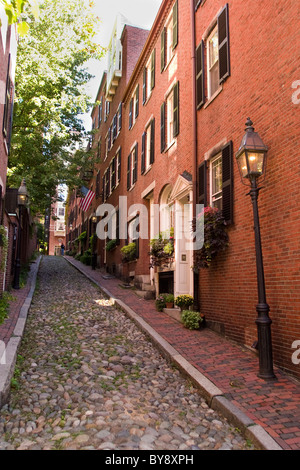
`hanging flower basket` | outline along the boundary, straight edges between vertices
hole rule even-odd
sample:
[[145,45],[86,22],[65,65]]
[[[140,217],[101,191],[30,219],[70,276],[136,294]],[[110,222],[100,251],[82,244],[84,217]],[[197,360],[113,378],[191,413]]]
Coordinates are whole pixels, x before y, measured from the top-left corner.
[[169,233],[160,232],[157,238],[152,239],[150,242],[150,254],[149,252],[151,258],[150,267],[168,265],[173,261],[174,257],[174,229],[171,228]]
[[195,256],[194,270],[201,268],[208,268],[219,253],[224,251],[229,246],[229,240],[226,228],[226,223],[222,215],[222,212],[217,208],[205,207],[196,219],[196,224],[200,225],[204,224],[204,240],[203,247],[199,250],[196,251]]

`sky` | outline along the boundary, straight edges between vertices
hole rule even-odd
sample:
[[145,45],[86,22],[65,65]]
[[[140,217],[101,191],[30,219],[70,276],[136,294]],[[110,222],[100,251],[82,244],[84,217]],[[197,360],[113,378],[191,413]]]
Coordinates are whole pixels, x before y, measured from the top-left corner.
[[[101,18],[100,32],[97,38],[101,46],[108,47],[116,16],[118,13],[122,13],[132,24],[150,30],[160,6],[163,0],[94,0],[94,10],[96,15]],[[87,91],[93,100],[95,100],[102,76],[103,72],[107,69],[107,58],[106,56],[99,62],[91,62],[89,66],[90,73],[95,76],[88,85]],[[83,117],[85,126],[90,131],[91,125],[90,114]]]

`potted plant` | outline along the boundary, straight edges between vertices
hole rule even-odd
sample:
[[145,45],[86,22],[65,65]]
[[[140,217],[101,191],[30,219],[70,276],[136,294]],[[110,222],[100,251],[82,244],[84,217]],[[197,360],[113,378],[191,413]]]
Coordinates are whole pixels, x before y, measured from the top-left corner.
[[157,311],[162,312],[165,307],[166,307],[166,303],[165,299],[168,294],[160,294],[156,299],[155,303]]
[[175,301],[175,305],[179,307],[182,311],[184,310],[188,310],[191,305],[193,305],[194,300],[193,296],[192,296],[188,294],[184,294],[176,297]]
[[166,306],[166,308],[173,308],[174,304],[174,295],[172,294],[167,294],[165,298]]
[[185,327],[192,330],[196,329],[200,329],[200,327],[204,321],[204,317],[200,312],[188,310],[183,310],[181,314],[182,321]]

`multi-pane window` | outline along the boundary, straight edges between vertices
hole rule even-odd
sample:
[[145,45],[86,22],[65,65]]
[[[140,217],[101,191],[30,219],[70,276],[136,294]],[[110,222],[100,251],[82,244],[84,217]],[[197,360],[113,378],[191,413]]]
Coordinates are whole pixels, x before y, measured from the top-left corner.
[[170,61],[174,54],[174,50],[177,45],[178,41],[178,4],[177,0],[176,1],[161,34],[161,71],[163,71],[165,67]]
[[141,165],[141,173],[144,174],[151,166],[154,162],[155,146],[154,140],[155,134],[155,120],[153,119],[147,126],[145,131],[142,136],[142,142]]
[[207,50],[208,58],[207,62],[208,68],[208,97],[211,97],[217,90],[219,86],[219,65],[218,42],[218,30],[217,25],[209,37],[207,41]]
[[155,49],[151,52],[150,58],[149,58],[143,73],[143,103],[144,105],[149,98],[155,85]]
[[166,99],[161,106],[161,152],[162,152],[171,145],[174,141],[179,132],[179,81],[173,87]]
[[135,122],[138,116],[139,112],[139,86],[138,84],[133,95],[130,101],[129,108],[129,129],[131,129]]
[[[198,110],[206,102],[205,89],[207,89],[207,99],[211,98],[221,87],[222,83],[230,76],[229,32],[229,12],[228,5],[226,5],[219,14],[214,27],[205,41],[201,41],[196,50],[196,78],[197,100],[197,106]],[[205,69],[204,63],[207,64]]]
[[[232,141],[229,141],[209,162],[205,161],[199,166],[199,172],[198,176],[199,186],[198,203],[206,205],[209,204],[220,209],[227,224],[233,223],[233,148]],[[208,187],[207,183],[209,179],[209,199],[207,192]]]
[[128,157],[127,162],[127,190],[128,190],[136,183],[137,179],[138,156],[138,144],[136,143],[132,149]]
[[210,199],[212,207],[216,207],[222,211],[222,154],[219,154],[211,160],[210,169],[211,167],[211,190]]

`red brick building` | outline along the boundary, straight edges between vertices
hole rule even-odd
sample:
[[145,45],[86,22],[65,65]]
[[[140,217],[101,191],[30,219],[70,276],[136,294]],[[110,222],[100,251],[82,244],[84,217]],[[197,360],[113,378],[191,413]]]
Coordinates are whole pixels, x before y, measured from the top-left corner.
[[[7,164],[10,148],[14,90],[14,79],[16,62],[17,42],[16,30],[14,26],[10,26],[3,8],[1,5],[0,10],[1,27],[0,28],[0,124],[1,128],[0,137],[0,206],[1,244],[0,250],[1,254],[0,287],[1,291],[8,287],[11,281],[13,270],[15,252],[16,246],[14,242],[18,223],[15,212],[9,214],[5,203],[6,193],[6,182]],[[5,239],[8,239],[8,246],[6,247]]]
[[[299,365],[292,363],[293,342],[300,339],[299,292],[300,257],[299,216],[299,164],[297,155],[300,86],[299,57],[300,32],[297,23],[298,5],[287,0],[276,2],[254,0],[249,9],[241,0],[191,1],[178,0],[171,2],[163,1],[143,47],[130,63],[136,62],[124,72],[131,28],[125,27],[122,34],[123,55],[122,76],[110,95],[110,83],[117,83],[117,74],[112,82],[104,76],[99,91],[99,107],[93,110],[95,134],[94,147],[99,146],[101,161],[90,183],[97,193],[92,208],[84,216],[87,221],[102,201],[111,204],[118,210],[120,203],[119,196],[127,196],[127,206],[143,204],[125,218],[130,228],[135,228],[143,222],[148,222],[148,237],[134,237],[131,229],[112,251],[106,252],[103,241],[97,240],[98,265],[121,276],[133,278],[141,289],[157,292],[190,293],[195,297],[210,326],[234,340],[251,348],[257,338],[256,319],[257,283],[252,209],[247,187],[242,184],[235,156],[240,146],[248,116],[268,149],[267,170],[259,197],[259,207],[267,300],[272,321],[273,353],[275,363],[300,378]],[[229,247],[213,261],[208,269],[201,269],[195,276],[192,269],[193,253],[180,238],[181,222],[177,217],[178,210],[186,207],[191,220],[196,202],[220,208],[227,222]],[[173,260],[150,268],[149,239],[174,227],[175,245]],[[123,264],[120,249],[130,242],[136,242],[137,260]],[[110,113],[102,122],[96,119],[109,105]],[[165,205],[158,224],[156,204]],[[115,215],[115,224],[120,235],[120,219]],[[121,114],[121,128],[117,127]]]
[[12,284],[14,279],[16,258],[18,257],[18,238],[21,231],[20,254],[19,252],[21,264],[28,261],[36,248],[36,235],[34,229],[34,224],[28,208],[24,206],[21,215],[18,206],[18,188],[7,188],[7,170],[8,158],[11,145],[14,96],[14,85],[17,49],[17,34],[15,25],[9,25],[3,6],[0,6],[0,18],[1,22],[0,33],[0,124],[1,128],[0,137],[0,228],[1,232],[0,251],[0,292],[9,288]]

